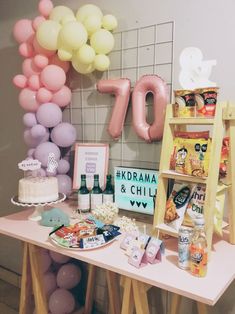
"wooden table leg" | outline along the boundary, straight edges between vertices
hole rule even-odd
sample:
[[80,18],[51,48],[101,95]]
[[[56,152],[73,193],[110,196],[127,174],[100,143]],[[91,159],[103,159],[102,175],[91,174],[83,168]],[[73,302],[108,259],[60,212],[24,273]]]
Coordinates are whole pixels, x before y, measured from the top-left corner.
[[207,305],[200,302],[197,302],[197,306],[198,314],[207,314],[208,313],[207,309]]
[[119,279],[117,274],[113,272],[106,270],[106,276],[108,289],[109,301],[109,313],[112,314],[119,314],[121,313],[120,296],[120,292]]
[[182,297],[180,295],[173,293],[172,292],[171,298],[170,309],[169,313],[172,314],[176,314],[180,313],[180,309],[181,299]]
[[45,295],[45,293],[42,280],[42,274],[40,264],[39,254],[40,254],[39,250],[41,250],[39,248],[31,244],[28,244],[29,253],[31,269],[32,280],[35,303],[35,306],[37,313],[44,314],[48,314],[47,301]]
[[147,292],[150,287],[150,286],[145,284],[141,282],[136,280],[132,280],[133,293],[135,306],[136,312],[136,314],[149,314],[149,308],[148,303]]
[[132,281],[130,278],[122,276],[121,279],[121,284],[123,287],[123,294],[122,307],[121,314],[133,314],[134,310],[134,301],[132,285]]
[[84,314],[91,314],[93,305],[94,296],[95,280],[96,270],[96,266],[89,264],[88,280],[87,282],[86,293],[84,310]]

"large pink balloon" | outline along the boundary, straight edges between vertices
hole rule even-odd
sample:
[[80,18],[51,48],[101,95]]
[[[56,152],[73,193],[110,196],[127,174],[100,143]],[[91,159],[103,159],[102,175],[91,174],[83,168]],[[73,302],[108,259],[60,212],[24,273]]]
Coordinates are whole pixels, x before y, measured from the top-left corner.
[[53,130],[51,132],[51,139],[54,143],[60,147],[68,147],[74,144],[76,140],[76,130],[74,126],[69,123],[65,122],[63,122],[54,127]]
[[58,66],[54,65],[47,65],[42,71],[40,76],[42,84],[48,89],[52,91],[58,91],[64,85],[66,80],[66,76],[64,70]]
[[26,129],[24,132],[23,136],[25,144],[30,148],[34,148],[38,147],[38,145],[42,143],[47,142],[49,138],[49,133],[47,129],[45,136],[41,138],[42,137],[38,137],[36,138],[32,136],[31,131],[30,129]]
[[76,265],[72,263],[68,263],[60,267],[59,271],[58,271],[56,279],[58,287],[61,288],[67,289],[71,289],[77,286],[80,281],[81,277],[81,272],[80,268]]
[[60,193],[64,193],[67,197],[68,196],[71,194],[72,190],[72,182],[71,178],[67,175],[60,174],[56,176],[58,180],[59,191]]
[[53,96],[52,92],[48,90],[44,87],[42,87],[37,91],[36,98],[39,103],[46,103],[50,102]]
[[38,5],[38,10],[42,16],[43,15],[44,17],[48,17],[50,14],[53,8],[53,4],[52,1],[48,0],[40,0],[39,4]]
[[33,28],[32,25],[32,21],[28,19],[21,19],[15,23],[13,31],[13,35],[15,39],[18,43],[22,43],[28,41],[28,42],[32,42],[35,33]]
[[53,103],[45,103],[40,106],[36,114],[37,119],[40,124],[46,127],[50,127],[49,128],[57,126],[62,120],[62,112],[60,108],[60,107]]
[[61,107],[65,107],[69,105],[71,101],[72,96],[72,92],[71,91],[68,87],[64,85],[61,89],[54,93],[52,98],[52,102],[57,104],[57,105]]
[[129,79],[122,78],[124,79],[119,79],[115,80],[113,79],[105,80],[101,80],[98,82],[97,87],[98,91],[102,93],[107,93],[114,94],[115,96],[115,102],[113,107],[112,114],[109,124],[108,129],[109,134],[116,140],[119,138],[122,132],[129,100],[130,96],[130,90],[131,86],[130,81]]
[[67,263],[71,258],[65,255],[63,255],[59,253],[52,251],[49,252],[49,253],[53,261],[57,263],[62,264]]
[[36,125],[37,123],[37,121],[35,113],[32,113],[28,112],[30,113],[25,113],[23,117],[23,123],[26,127],[30,128]]
[[49,310],[50,310],[52,314],[69,314],[74,311],[75,305],[75,300],[72,294],[72,293],[67,290],[63,289],[58,289],[54,291],[50,297],[49,302]]
[[42,143],[37,146],[34,154],[35,158],[39,160],[42,164],[42,166],[46,167],[48,162],[48,157],[50,153],[53,153],[55,156],[55,158],[58,162],[61,154],[59,148],[53,143],[49,142],[45,142],[43,143]]
[[50,62],[48,63],[56,65],[62,68],[65,72],[65,73],[68,72],[68,71],[70,67],[70,62],[66,61],[64,61],[60,60],[58,56],[56,55],[58,54],[54,54],[50,59]]
[[40,104],[38,102],[36,98],[36,92],[28,88],[23,88],[19,95],[19,103],[22,108],[27,111],[32,112],[36,112],[38,109]]
[[[148,142],[155,140],[161,140],[163,133],[164,122],[165,114],[165,110],[168,100],[167,84],[160,78],[156,75],[143,75],[136,84],[132,96],[132,107],[133,125],[136,132],[140,137]],[[146,112],[145,108],[146,102],[146,96],[149,92],[153,94],[154,100],[153,104],[154,114],[154,123],[150,126],[146,121]]]
[[56,52],[57,51],[49,50],[48,50],[42,47],[38,42],[36,38],[36,35],[33,41],[33,46],[35,50],[36,53],[38,54],[42,54],[48,57],[53,56]]
[[27,85],[27,78],[23,75],[20,74],[16,75],[13,79],[13,84],[17,87],[22,89],[26,87]]
[[43,274],[42,280],[43,286],[45,293],[47,299],[49,299],[50,295],[57,289],[56,276],[53,272],[47,272]]
[[34,58],[33,60],[35,65],[39,68],[41,69],[45,68],[48,64],[49,60],[48,57],[42,54],[37,54]]
[[58,163],[57,173],[60,174],[65,174],[69,171],[70,167],[70,163],[66,160],[64,159],[60,159]]
[[22,64],[22,71],[24,75],[28,78],[33,75],[36,75],[40,73],[41,71],[41,69],[36,66],[33,60],[33,58],[28,58],[24,60]]
[[34,50],[32,44],[27,42],[23,42],[25,43],[21,43],[19,47],[19,54],[24,57],[27,58],[32,57],[34,54]]

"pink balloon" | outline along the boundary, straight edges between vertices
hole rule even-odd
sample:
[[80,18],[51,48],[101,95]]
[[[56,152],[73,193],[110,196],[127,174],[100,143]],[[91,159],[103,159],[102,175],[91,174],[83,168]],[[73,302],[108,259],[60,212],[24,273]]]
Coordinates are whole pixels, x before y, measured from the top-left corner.
[[39,107],[39,104],[37,100],[36,99],[36,92],[28,88],[23,88],[19,95],[19,103],[22,108],[27,111],[32,112],[36,112]]
[[34,158],[34,154],[35,148],[32,148],[28,150],[27,153],[27,157],[32,158]]
[[26,87],[27,85],[27,79],[24,75],[18,74],[20,75],[16,75],[13,79],[13,84],[17,87],[22,89]]
[[56,161],[59,161],[61,153],[60,152],[59,148],[53,143],[49,142],[45,142],[40,144],[36,147],[36,149],[34,155],[36,159],[38,159],[42,164],[42,166],[46,167],[48,162],[48,157],[50,153],[53,153],[55,156]]
[[58,180],[59,191],[60,193],[64,193],[67,197],[68,196],[71,194],[72,190],[72,182],[71,178],[67,175],[63,174],[60,174],[56,176]]
[[37,54],[34,58],[33,60],[35,65],[39,68],[42,69],[46,67],[48,65],[49,61],[47,56],[41,54]]
[[108,130],[109,134],[116,140],[119,138],[122,132],[129,101],[131,84],[129,79],[124,78],[122,79],[118,79],[100,80],[97,85],[97,90],[102,93],[109,93],[115,95],[115,101],[112,112],[111,118],[109,123]]
[[63,61],[58,58],[57,54],[54,54],[50,59],[50,64],[53,64],[58,66],[62,68],[65,72],[66,73],[67,73],[70,67],[70,62],[66,61]]
[[34,51],[33,47],[31,43],[23,42],[25,43],[21,43],[19,47],[19,54],[24,57],[28,58],[33,56],[34,55]]
[[47,65],[42,71],[40,76],[42,84],[48,89],[52,91],[58,91],[64,85],[66,80],[66,76],[64,70],[58,66],[54,65]]
[[28,85],[30,89],[37,91],[41,86],[40,78],[39,75],[35,75],[37,74],[30,76],[28,80]]
[[39,103],[45,103],[50,102],[53,96],[52,92],[43,87],[39,89],[36,95],[36,98]]
[[38,74],[41,72],[41,69],[37,67],[34,63],[32,58],[28,58],[24,60],[22,64],[22,71],[24,75],[28,78],[33,75]]
[[38,137],[38,138],[33,137],[30,129],[26,129],[24,132],[23,136],[25,144],[30,148],[35,148],[40,144],[44,142],[47,142],[49,138],[49,134],[48,130],[43,138]]
[[80,281],[81,277],[81,272],[80,268],[76,265],[71,263],[69,263],[60,267],[59,271],[58,271],[56,279],[58,287],[61,288],[67,289],[71,289],[77,286]]
[[51,139],[54,143],[60,147],[68,147],[74,144],[76,140],[76,131],[75,127],[71,124],[66,122],[63,122],[55,126],[51,132]]
[[43,126],[39,124],[37,124],[31,128],[31,133],[32,137],[37,138],[41,138],[45,136],[47,132],[47,129]]
[[62,120],[62,112],[60,108],[60,107],[53,103],[45,103],[40,106],[36,114],[36,117],[39,123],[44,126],[49,128],[57,126]]
[[47,299],[49,299],[50,295],[57,289],[56,279],[56,275],[52,272],[47,272],[43,274],[42,281],[45,293]]
[[38,54],[42,54],[48,57],[53,56],[56,52],[57,51],[48,50],[42,47],[38,42],[36,38],[36,36],[33,41],[33,46],[35,50],[36,53]]
[[56,289],[51,295],[49,301],[49,310],[50,310],[52,314],[69,314],[74,311],[75,305],[75,300],[72,294],[72,293],[67,290],[63,289]]
[[[139,136],[148,142],[155,140],[161,140],[163,133],[164,122],[165,114],[165,110],[168,100],[167,84],[160,78],[156,75],[143,75],[136,84],[132,96],[132,105],[133,125],[136,132]],[[151,126],[146,122],[145,103],[146,96],[150,91],[154,97],[153,110],[154,108],[154,121]]]
[[37,121],[35,113],[28,112],[30,113],[25,113],[23,117],[23,123],[26,127],[30,128],[36,125],[37,123]]
[[37,16],[33,21],[33,22],[32,24],[34,29],[36,32],[41,23],[45,21],[46,20],[45,17],[41,16]]
[[50,14],[53,8],[53,4],[52,1],[48,0],[41,0],[38,5],[38,10],[42,16],[43,15],[44,17],[48,17]]
[[57,263],[62,264],[67,263],[71,258],[65,255],[63,255],[59,253],[53,251],[49,251],[49,253],[53,261]]
[[15,39],[18,43],[22,43],[28,41],[28,42],[32,42],[35,33],[33,28],[32,25],[32,21],[28,19],[21,19],[15,23],[13,31],[13,35]]
[[46,250],[42,250],[40,251],[39,260],[40,266],[42,273],[43,273],[47,272],[52,262],[51,258],[49,254]]
[[70,169],[70,164],[67,160],[63,159],[60,159],[58,163],[57,173],[60,174],[66,174]]
[[64,85],[61,89],[54,93],[52,97],[52,102],[56,103],[57,105],[61,107],[65,107],[69,105],[71,101],[72,96],[72,92],[71,91],[68,87]]

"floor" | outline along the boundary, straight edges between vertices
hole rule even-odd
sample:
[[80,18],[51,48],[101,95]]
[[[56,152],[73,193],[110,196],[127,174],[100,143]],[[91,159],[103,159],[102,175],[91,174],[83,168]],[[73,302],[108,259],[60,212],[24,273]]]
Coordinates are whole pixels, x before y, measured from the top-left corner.
[[5,282],[6,281],[0,280],[0,313],[3,314],[18,314],[19,312],[19,303],[20,289],[15,286]]

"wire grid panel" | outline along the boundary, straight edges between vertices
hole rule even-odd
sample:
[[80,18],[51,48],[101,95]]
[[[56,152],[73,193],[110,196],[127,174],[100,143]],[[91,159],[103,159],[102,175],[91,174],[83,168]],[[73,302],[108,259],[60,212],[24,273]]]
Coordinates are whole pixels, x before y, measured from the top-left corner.
[[[100,79],[125,78],[130,78],[132,88],[142,75],[151,74],[156,74],[165,80],[169,89],[169,95],[172,96],[173,58],[174,30],[174,21],[162,23],[148,26],[114,33],[115,43],[115,47],[109,55],[111,63],[110,69],[104,73],[98,72],[94,72],[88,75],[81,75],[74,71],[72,71],[70,79],[70,86],[73,92],[72,103],[70,107],[64,111],[64,120],[73,124],[77,130],[77,141],[82,142],[102,142],[109,143],[110,149],[110,157],[109,170],[111,174],[114,166],[123,166],[138,167],[152,169],[157,169],[160,157],[161,143],[157,142],[150,144],[141,139],[136,135],[132,125],[131,103],[129,104],[122,134],[118,141],[114,141],[109,135],[107,131],[108,124],[112,113],[112,106],[115,100],[113,95],[105,94],[100,94],[96,89],[96,84]],[[151,93],[146,100],[146,114],[148,123],[151,124],[153,115],[152,98]]]

